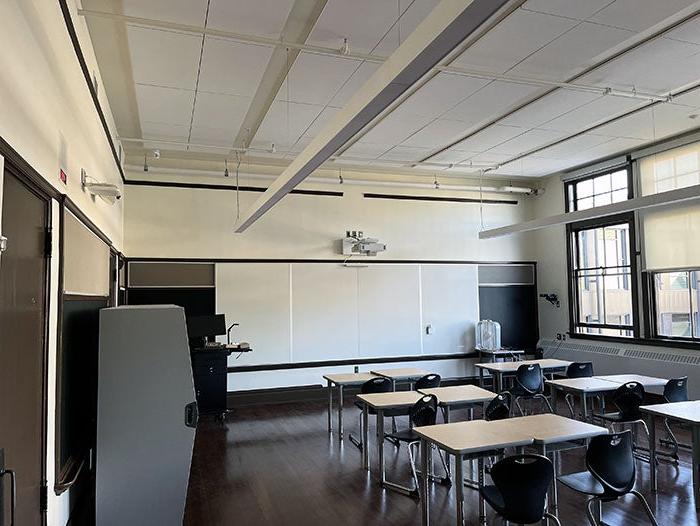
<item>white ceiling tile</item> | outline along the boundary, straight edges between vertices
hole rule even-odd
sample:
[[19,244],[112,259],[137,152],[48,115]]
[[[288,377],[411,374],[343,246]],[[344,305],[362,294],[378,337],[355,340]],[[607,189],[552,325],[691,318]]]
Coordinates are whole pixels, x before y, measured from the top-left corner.
[[631,90],[634,86],[637,90],[661,94],[668,92],[693,82],[697,81],[700,68],[700,45],[663,38],[658,38],[629,52],[582,77],[581,82],[622,89]]
[[199,84],[199,90],[230,95],[254,96],[272,53],[271,47],[239,43],[215,38],[207,37],[205,41]]
[[[344,58],[308,53],[301,53],[292,67],[289,77],[289,100],[301,103],[327,105],[360,65],[359,61]],[[287,100],[287,86],[285,81],[281,87],[276,97],[280,100]]]
[[478,164],[485,163],[498,164],[507,160],[513,156],[505,154],[496,153],[492,151],[486,151],[488,152],[478,153],[471,156],[463,161],[464,162],[469,163],[467,162],[480,163]]
[[573,156],[573,159],[578,160],[578,164],[593,162],[606,157],[634,149],[644,143],[642,140],[629,138],[615,138],[611,140],[594,147],[580,151],[578,154]]
[[389,0],[381,0],[393,5],[396,13],[400,11],[401,15],[398,21],[387,33],[373,51],[377,54],[387,56],[392,54],[430,13],[439,2],[439,0],[399,0],[399,10],[395,1]]
[[217,146],[223,146],[232,147],[235,136],[235,133],[230,130],[200,126],[193,126],[191,131],[190,142],[195,144],[199,144]]
[[494,173],[516,177],[540,177],[554,173],[570,167],[575,164],[568,160],[563,160],[536,158],[527,158],[515,161],[511,163],[505,164],[496,171]]
[[175,141],[187,141],[189,133],[189,126],[185,125],[163,124],[165,123],[141,121],[140,125],[142,134],[142,137],[150,139],[159,139]]
[[310,125],[304,132],[304,134],[311,137],[315,137],[322,131],[325,126],[341,109],[328,106],[324,108],[322,112],[318,115]]
[[535,156],[554,159],[567,159],[575,156],[581,151],[597,146],[615,139],[612,137],[588,133],[573,138],[545,149],[537,153]]
[[401,143],[411,135],[422,128],[432,120],[431,118],[417,115],[409,113],[400,106],[381,121],[364,135],[363,141],[376,144],[385,145],[391,147]]
[[215,94],[200,92],[197,96],[195,106],[193,125],[209,128],[216,128],[236,133],[239,130],[250,104],[250,97]]
[[695,17],[690,20],[664,34],[664,37],[697,44],[700,44],[700,18]]
[[358,141],[348,148],[342,155],[342,157],[370,159],[374,159],[386,152],[389,148],[383,145],[380,145]]
[[454,63],[458,66],[501,74],[506,72],[521,61],[577,24],[577,20],[522,10],[516,10],[503,21],[467,49]]
[[674,97],[673,101],[675,104],[679,104],[696,108],[700,107],[700,89],[693,89],[686,94]]
[[429,148],[420,148],[401,146],[397,146],[382,154],[378,159],[384,160],[414,162],[419,160],[427,156],[429,152]]
[[344,107],[351,98],[364,84],[381,65],[376,63],[364,62],[355,72],[340,88],[329,104],[338,107]]
[[524,9],[560,16],[583,20],[588,18],[601,9],[610,4],[611,0],[528,0],[523,6]]
[[295,0],[211,0],[209,15],[209,26],[216,29],[220,29],[228,31],[275,38],[279,38]]
[[535,76],[547,79],[560,80],[582,70],[596,62],[595,58],[634,35],[632,31],[585,22],[558,38],[536,53],[526,59],[513,69],[510,73],[528,76]]
[[494,147],[489,152],[512,155],[517,155],[535,149],[562,138],[565,133],[550,130],[534,129],[526,132]]
[[207,0],[121,0],[124,15],[141,18],[160,20],[182,24],[198,26],[204,26],[207,4]]
[[585,129],[610,119],[614,116],[644,105],[647,101],[623,97],[617,97],[608,95],[599,98],[591,102],[543,124],[541,127],[552,130],[570,132],[579,132]]
[[564,89],[558,89],[553,92],[543,97],[501,120],[501,124],[529,127],[536,127],[565,113],[577,108],[594,100],[601,96],[594,93],[575,91]]
[[499,81],[494,81],[475,93],[446,113],[442,117],[455,120],[461,120],[473,126],[502,114],[515,107],[525,98],[537,92],[542,88]]
[[128,26],[127,31],[134,78],[135,83],[151,84],[161,86],[185,89],[195,89],[201,46],[201,37],[181,33]]
[[632,30],[638,32],[647,29],[693,4],[695,0],[617,0],[610,5],[593,16],[591,20],[599,23]]
[[271,106],[256,134],[255,139],[268,145],[272,143],[276,144],[278,148],[283,150],[296,143],[299,137],[303,134],[322,111],[324,106],[295,103],[290,103],[282,101],[274,101]]
[[437,149],[435,148],[443,147],[462,137],[466,133],[467,126],[464,122],[444,119],[437,119],[432,122],[409,137],[401,144],[405,146]]
[[397,17],[397,3],[384,0],[353,0],[349,2],[345,0],[329,0],[308,38],[310,44],[339,48],[343,45],[343,38],[347,38],[351,49],[356,52],[367,53],[373,50],[395,21]]
[[192,91],[136,84],[135,88],[140,120],[146,122],[189,126],[194,99],[194,92]]
[[488,127],[459,143],[456,147],[462,150],[478,152],[483,152],[492,148],[495,146],[527,131],[526,128],[511,126],[500,125],[496,124]]
[[447,73],[440,73],[423,86],[402,103],[402,106],[414,114],[434,117],[439,116],[490,82],[489,80],[479,79]]
[[447,163],[458,163],[472,156],[478,152],[470,152],[454,148],[450,148],[446,150],[437,154],[430,158],[430,162]]

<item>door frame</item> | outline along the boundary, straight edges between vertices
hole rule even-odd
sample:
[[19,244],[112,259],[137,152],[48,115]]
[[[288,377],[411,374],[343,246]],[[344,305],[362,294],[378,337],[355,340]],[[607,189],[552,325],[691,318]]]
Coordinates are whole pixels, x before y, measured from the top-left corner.
[[[50,343],[50,319],[52,282],[51,277],[51,264],[50,260],[53,256],[49,246],[45,256],[44,297],[44,317],[43,324],[44,328],[42,358],[42,370],[41,447],[40,451],[41,469],[40,509],[42,525],[47,525],[48,491],[47,471],[48,463],[48,367]],[[48,191],[49,184],[13,149],[0,137],[0,153],[4,158],[4,166],[0,184],[4,184],[4,178],[6,172],[17,178],[21,184],[44,203],[46,216],[45,221],[45,227],[47,234],[47,243],[51,243],[52,223],[52,218],[54,203],[53,198],[57,191],[52,188]],[[2,213],[2,205],[0,201],[0,216]]]

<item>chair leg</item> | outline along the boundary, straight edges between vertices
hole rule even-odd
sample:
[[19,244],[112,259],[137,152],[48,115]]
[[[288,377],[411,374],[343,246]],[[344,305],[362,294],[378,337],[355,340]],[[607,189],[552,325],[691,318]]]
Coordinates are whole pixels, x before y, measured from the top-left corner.
[[671,445],[671,451],[672,449],[671,456],[676,460],[678,460],[678,455],[679,447],[678,442],[675,436],[670,427],[668,419],[664,419],[664,423],[667,433],[668,437],[668,441]]
[[410,442],[407,448],[409,457],[412,476],[414,483],[414,488],[418,491],[419,485],[418,478],[415,465],[415,458],[413,452],[413,445],[419,446],[419,442]]
[[[359,439],[355,438],[351,433],[348,436],[348,437],[351,443],[357,447],[361,452],[363,448],[363,444],[361,438]],[[361,413],[359,419],[360,437],[364,436],[363,435],[363,422],[362,415]]]
[[520,404],[520,397],[516,397],[515,400],[515,405],[516,405],[521,416],[525,416],[524,412]]
[[557,526],[561,526],[561,524],[557,516],[548,512],[546,512],[544,516],[545,518],[554,522]]
[[449,466],[445,458],[443,451],[438,448],[436,448],[442,464],[444,470],[445,476],[443,480],[443,485],[451,486],[451,475],[450,471]]
[[554,413],[553,409],[548,399],[547,398],[544,394],[537,394],[533,397],[542,400],[547,407],[550,413]]
[[595,501],[597,503],[598,499],[594,497],[587,501],[586,507],[586,511],[589,522],[592,526],[598,526],[598,523],[593,512],[591,508],[591,503],[592,505]]
[[571,393],[567,393],[564,398],[567,405],[569,409],[571,416],[572,419],[575,419],[575,411],[574,406],[572,401],[573,395],[572,397]]
[[657,521],[647,501],[642,494],[635,490],[631,490],[630,493],[638,499],[642,505],[650,521],[653,526],[659,526]]

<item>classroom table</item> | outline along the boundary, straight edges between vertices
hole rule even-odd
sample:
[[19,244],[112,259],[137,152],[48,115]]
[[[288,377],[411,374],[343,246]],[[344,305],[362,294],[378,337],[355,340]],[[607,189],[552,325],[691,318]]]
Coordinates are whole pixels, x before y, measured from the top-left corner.
[[[468,455],[486,454],[491,451],[512,447],[520,447],[536,445],[545,455],[552,444],[586,438],[607,433],[607,429],[549,413],[494,421],[475,420],[415,428],[415,432],[421,437],[422,484],[421,489],[421,513],[423,526],[428,526],[430,522],[429,494],[427,480],[428,458],[431,443],[454,456],[455,460],[454,480],[459,481],[463,480],[463,456]],[[464,526],[464,485],[457,483],[455,487],[456,491],[456,522],[458,526]],[[479,498],[479,522],[484,524],[486,516],[485,503],[480,493]],[[479,485],[483,485],[484,477],[483,457],[478,461],[478,473]],[[553,488],[554,496],[556,500],[556,489]]]
[[397,381],[407,381],[411,382],[411,389],[414,382],[422,377],[431,373],[427,371],[416,368],[395,368],[397,369],[373,370],[370,373],[380,376],[385,377],[390,379],[395,391],[395,385]]
[[612,382],[620,385],[632,382],[637,382],[643,385],[645,389],[657,387],[664,387],[668,381],[667,379],[635,374],[616,374],[614,375],[608,375],[596,376],[596,378]]
[[476,350],[479,354],[479,359],[482,360],[486,356],[488,362],[497,362],[499,358],[506,360],[509,358],[514,361],[521,360],[521,356],[525,354],[525,350],[507,349],[477,349]]
[[649,415],[649,431],[651,478],[651,488],[653,493],[657,492],[656,445],[656,419],[661,418],[677,421],[689,425],[692,435],[692,460],[693,492],[696,510],[700,510],[700,401],[684,401],[682,402],[655,404],[640,407],[641,411]]
[[512,362],[484,363],[474,364],[479,370],[479,385],[483,388],[484,371],[487,371],[495,377],[495,389],[500,393],[503,389],[503,380],[504,376],[513,376],[521,365],[539,364],[542,370],[543,374],[552,374],[558,371],[565,370],[573,362],[555,359],[540,359],[538,360],[527,360]]
[[342,441],[343,435],[343,415],[344,393],[344,387],[349,386],[356,386],[364,384],[367,381],[377,377],[370,373],[341,373],[339,374],[327,374],[322,377],[327,381],[328,395],[328,432],[332,433],[332,412],[333,400],[332,387],[335,386],[337,391],[338,407],[338,423],[339,437]]
[[473,407],[491,401],[496,395],[495,393],[474,385],[459,385],[457,386],[452,386],[424,389],[419,390],[420,393],[436,395],[438,401],[438,405],[442,408],[444,417],[446,423],[450,423],[450,413],[451,409],[463,408],[467,407],[470,411],[469,419],[471,420],[473,415]]
[[362,457],[363,469],[370,471],[368,439],[369,435],[368,429],[369,425],[369,407],[376,411],[377,432],[377,445],[379,464],[379,481],[381,486],[408,495],[413,495],[405,488],[386,480],[384,450],[384,414],[388,411],[408,411],[423,395],[415,391],[399,391],[397,392],[361,394],[356,397],[363,403],[362,420],[363,418]]

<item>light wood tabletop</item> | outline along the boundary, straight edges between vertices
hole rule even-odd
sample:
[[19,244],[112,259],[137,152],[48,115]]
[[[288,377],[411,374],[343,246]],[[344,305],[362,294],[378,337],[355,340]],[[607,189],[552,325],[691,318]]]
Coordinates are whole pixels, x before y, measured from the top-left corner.
[[337,385],[354,385],[361,384],[378,376],[371,373],[340,373],[338,374],[332,374],[324,375],[323,378]]
[[398,368],[394,369],[374,370],[370,372],[376,375],[385,377],[396,380],[409,379],[417,379],[423,376],[430,374],[430,372],[416,368]]
[[578,392],[604,392],[617,390],[616,389],[621,385],[614,382],[594,377],[587,377],[583,378],[571,378],[550,380],[546,380],[546,383],[556,388],[567,391]]
[[693,424],[700,424],[700,400],[695,401],[688,401],[641,406],[640,410],[647,413]]
[[634,374],[619,374],[617,375],[611,375],[595,376],[599,379],[612,382],[621,385],[630,382],[637,382],[641,384],[645,387],[664,387],[668,381],[667,379]]
[[550,369],[566,368],[572,362],[556,359],[542,359],[538,360],[527,360],[512,362],[481,363],[474,366],[491,371],[498,372],[515,372],[519,367],[523,365],[538,364],[543,370]]
[[452,386],[424,389],[419,390],[420,393],[435,395],[441,405],[464,403],[473,403],[486,402],[491,400],[497,395],[492,392],[474,385],[461,385],[457,386]]
[[534,439],[535,444],[546,444],[577,440],[588,438],[599,435],[603,435],[609,433],[607,428],[575,420],[551,413],[546,413],[510,419],[510,421],[528,431]]
[[533,444],[534,440],[530,433],[517,425],[513,425],[510,421],[515,419],[493,421],[477,420],[413,428],[417,434],[452,454],[460,455],[510,447],[524,446]]
[[398,392],[379,393],[363,394],[357,395],[357,398],[365,403],[369,406],[375,409],[380,409],[384,410],[393,408],[397,408],[412,405],[420,399],[423,395],[415,391],[396,391]]

